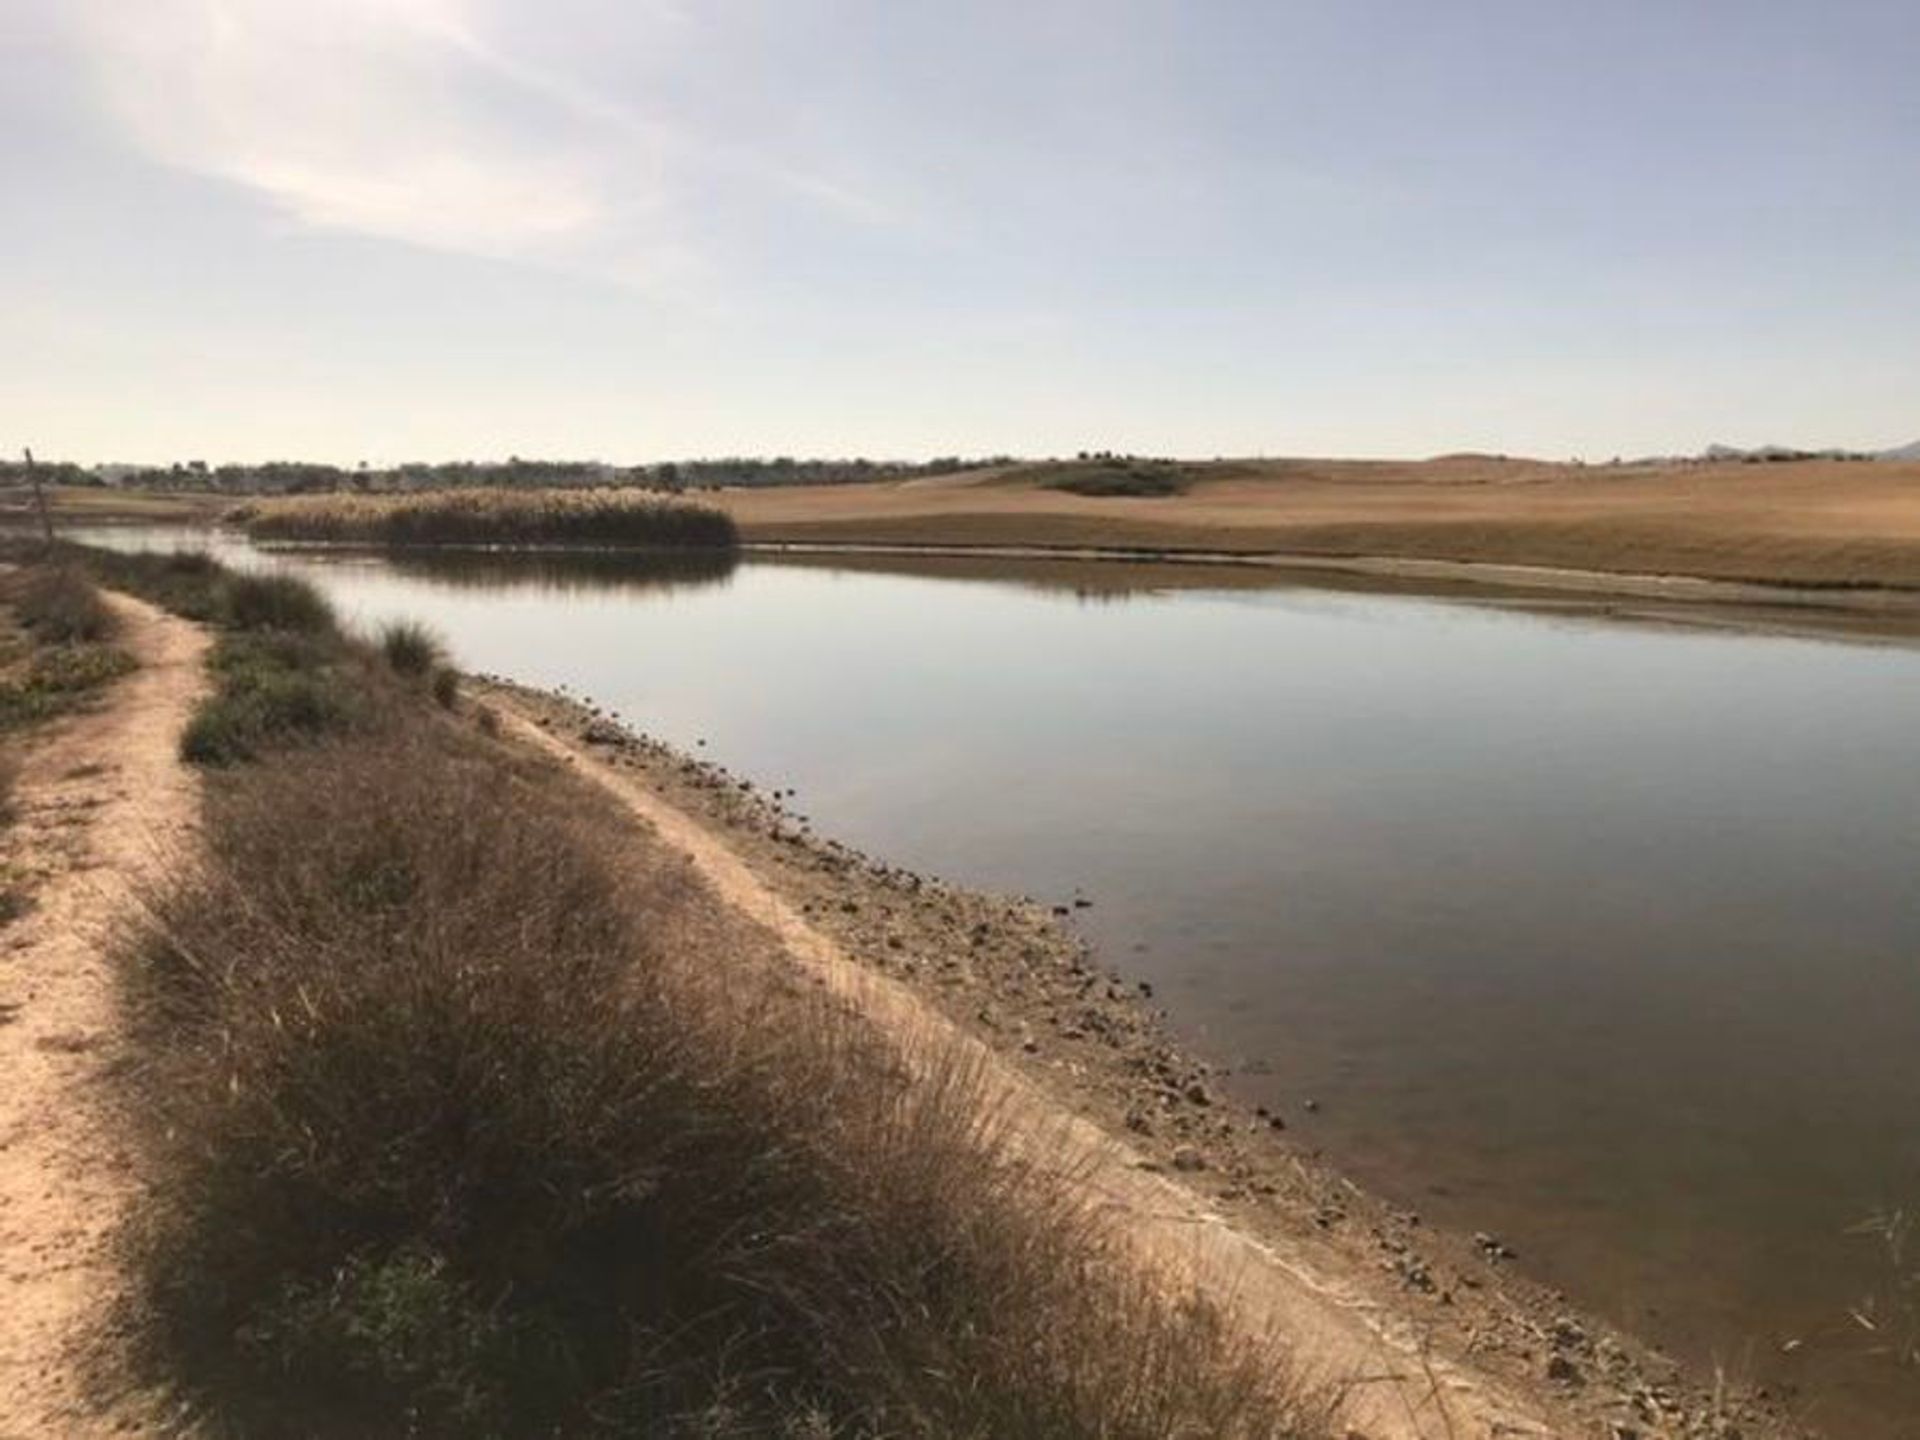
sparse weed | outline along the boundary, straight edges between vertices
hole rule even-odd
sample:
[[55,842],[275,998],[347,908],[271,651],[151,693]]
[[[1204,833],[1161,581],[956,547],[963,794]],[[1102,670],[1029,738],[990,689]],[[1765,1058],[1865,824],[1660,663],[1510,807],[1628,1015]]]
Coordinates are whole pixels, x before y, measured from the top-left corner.
[[425,676],[443,660],[443,646],[430,630],[416,622],[398,621],[383,627],[378,638],[378,645],[388,664],[396,673],[411,677]]

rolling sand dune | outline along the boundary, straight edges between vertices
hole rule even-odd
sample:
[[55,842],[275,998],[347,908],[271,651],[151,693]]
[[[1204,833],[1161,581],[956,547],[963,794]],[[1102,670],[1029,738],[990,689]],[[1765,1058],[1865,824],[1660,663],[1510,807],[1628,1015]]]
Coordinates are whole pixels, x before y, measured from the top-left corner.
[[1185,490],[1165,496],[1087,496],[1051,488],[1054,481],[1083,467],[1018,466],[923,482],[721,491],[713,496],[737,518],[748,541],[1117,549],[1463,561],[1830,587],[1920,587],[1920,463],[1827,461],[1588,467],[1459,455],[1423,462],[1286,460],[1197,463],[1173,467]]

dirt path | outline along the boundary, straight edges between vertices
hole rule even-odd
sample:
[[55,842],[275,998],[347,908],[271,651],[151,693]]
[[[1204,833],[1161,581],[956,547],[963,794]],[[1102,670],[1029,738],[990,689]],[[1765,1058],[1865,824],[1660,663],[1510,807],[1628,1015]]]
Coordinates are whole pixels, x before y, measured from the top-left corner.
[[63,720],[24,755],[4,844],[8,860],[34,877],[35,906],[0,934],[0,1438],[68,1436],[141,1429],[136,1396],[92,1396],[82,1376],[116,1290],[108,1237],[139,1193],[126,1146],[107,1117],[99,1085],[120,1057],[114,996],[104,949],[133,884],[151,872],[163,847],[188,829],[196,812],[196,780],[177,758],[178,735],[203,683],[204,636],[193,627],[130,599],[107,598],[123,619],[123,639],[141,668],[110,691],[100,709]]
[[960,1047],[980,1068],[984,1101],[1012,1119],[1014,1135],[1067,1169],[1081,1173],[1125,1219],[1145,1262],[1230,1300],[1253,1329],[1283,1335],[1306,1377],[1344,1387],[1349,1397],[1342,1420],[1365,1440],[1464,1440],[1585,1433],[1548,1396],[1429,1352],[1422,1326],[1371,1298],[1369,1289],[1342,1275],[1330,1253],[1244,1233],[1200,1197],[1098,1126],[1063,1109],[1029,1080],[902,983],[859,963],[765,883],[721,835],[667,801],[632,775],[610,767],[589,752],[543,729],[502,695],[509,731],[590,778],[691,861],[719,896],[777,936],[793,959],[901,1040],[910,1057],[923,1039]]

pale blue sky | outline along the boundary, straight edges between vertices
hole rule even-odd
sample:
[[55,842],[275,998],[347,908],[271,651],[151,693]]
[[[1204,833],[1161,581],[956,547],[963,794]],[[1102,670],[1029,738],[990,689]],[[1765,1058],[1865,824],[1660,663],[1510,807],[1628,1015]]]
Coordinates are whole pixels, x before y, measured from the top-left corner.
[[1598,457],[1741,443],[1890,445],[1920,436],[1920,7],[1911,0],[1240,0],[0,0],[0,446],[88,460],[297,456],[345,461],[541,454],[629,461],[707,454],[1064,453],[1087,447],[1189,454],[1421,454],[1463,448]]

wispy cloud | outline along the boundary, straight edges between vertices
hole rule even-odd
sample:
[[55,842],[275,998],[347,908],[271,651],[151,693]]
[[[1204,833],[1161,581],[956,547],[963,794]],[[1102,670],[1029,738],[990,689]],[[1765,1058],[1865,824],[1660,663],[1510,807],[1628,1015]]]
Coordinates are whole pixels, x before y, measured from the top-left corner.
[[301,222],[480,254],[507,256],[533,252],[590,234],[607,217],[609,166],[616,163],[627,188],[653,164],[646,127],[621,125],[617,155],[608,147],[608,116],[568,102],[559,85],[501,62],[487,49],[460,0],[146,0],[132,7],[109,0],[89,0],[75,8],[78,33],[108,103],[140,147],[165,162],[252,187]]
[[[600,95],[571,77],[529,62],[489,34],[474,0],[144,0],[71,0],[73,29],[104,100],[137,147],[165,163],[247,186],[296,222],[460,252],[554,264],[640,285],[662,276],[685,280],[704,266],[692,239],[717,189],[807,206],[865,226],[894,219],[888,206],[787,157],[714,142],[648,112],[640,102]],[[622,32],[669,43],[695,22],[672,4],[637,4],[622,12]]]

